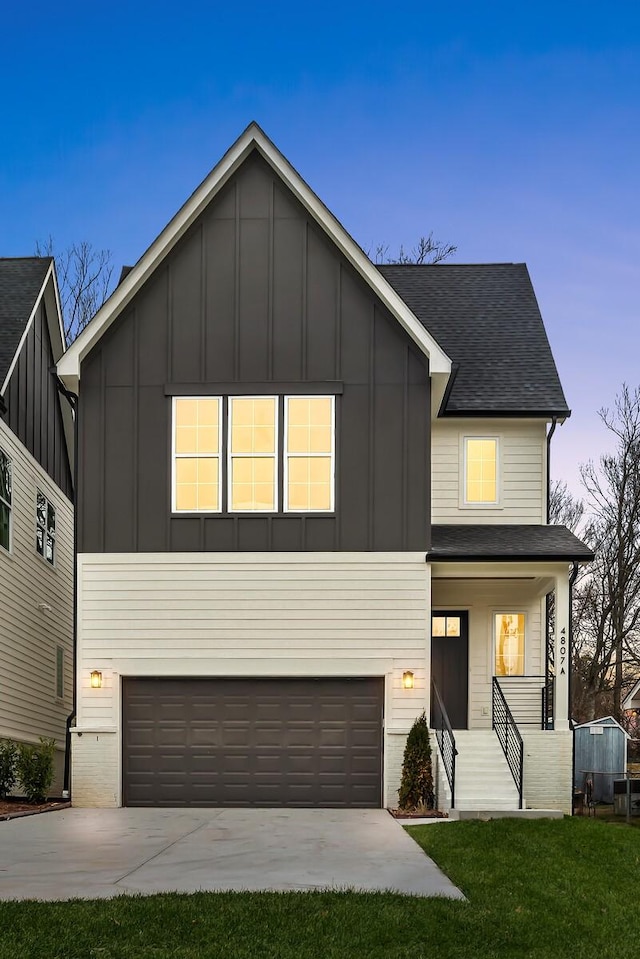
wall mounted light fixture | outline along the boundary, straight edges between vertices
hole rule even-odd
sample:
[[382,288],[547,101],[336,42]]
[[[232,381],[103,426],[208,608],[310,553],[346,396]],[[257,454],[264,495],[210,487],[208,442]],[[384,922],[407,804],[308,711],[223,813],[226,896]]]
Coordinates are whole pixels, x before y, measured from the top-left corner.
[[91,688],[102,688],[102,675],[101,671],[97,670],[92,670],[90,678],[90,682]]
[[408,689],[414,689],[414,675],[411,670],[407,670],[403,672],[402,681],[403,688]]

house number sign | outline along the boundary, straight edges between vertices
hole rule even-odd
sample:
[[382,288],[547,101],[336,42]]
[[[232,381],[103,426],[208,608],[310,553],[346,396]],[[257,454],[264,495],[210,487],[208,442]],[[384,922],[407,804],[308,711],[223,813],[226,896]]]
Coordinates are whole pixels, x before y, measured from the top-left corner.
[[560,632],[559,646],[560,664],[560,675],[564,675],[566,672],[565,667],[567,648],[567,642],[566,629],[564,626]]

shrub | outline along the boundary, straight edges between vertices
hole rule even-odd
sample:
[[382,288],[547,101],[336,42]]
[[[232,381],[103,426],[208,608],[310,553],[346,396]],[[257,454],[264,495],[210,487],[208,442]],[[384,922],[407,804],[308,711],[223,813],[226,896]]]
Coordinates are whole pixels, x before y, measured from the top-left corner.
[[433,810],[435,803],[431,757],[431,747],[427,722],[424,710],[421,715],[416,719],[408,735],[404,752],[401,783],[399,791],[399,807],[404,810],[423,809]]
[[53,780],[54,770],[55,740],[41,737],[39,745],[19,744],[16,767],[17,775],[28,801],[32,803],[40,803],[45,801]]
[[16,770],[17,748],[15,743],[9,740],[0,741],[0,797],[4,798],[11,790],[16,781]]

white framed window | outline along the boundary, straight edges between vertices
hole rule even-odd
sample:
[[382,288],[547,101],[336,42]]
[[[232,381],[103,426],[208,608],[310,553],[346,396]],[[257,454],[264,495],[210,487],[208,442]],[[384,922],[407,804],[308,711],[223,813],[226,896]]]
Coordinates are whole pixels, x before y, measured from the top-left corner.
[[500,459],[500,445],[498,436],[463,436],[462,458],[463,466],[461,478],[461,505],[473,507],[498,507],[500,498]]
[[184,513],[217,512],[221,511],[221,467],[222,399],[218,397],[175,397],[173,401],[172,420],[172,511]]
[[284,415],[284,510],[290,512],[330,512],[334,510],[335,470],[335,400],[333,396],[286,396]]
[[0,448],[0,547],[10,552],[11,542],[11,534],[12,492],[12,462],[10,458],[2,448]]
[[36,552],[52,566],[55,562],[56,540],[56,512],[55,508],[46,495],[37,488],[36,493]]
[[275,512],[277,508],[277,494],[278,472],[277,468],[278,438],[278,398],[274,396],[242,397],[229,397],[228,424],[228,509],[232,512]]
[[525,675],[525,614],[521,612],[495,612],[494,617],[494,676],[520,676]]
[[63,646],[56,646],[56,669],[55,678],[56,698],[60,699],[64,698],[64,667],[65,663],[64,650]]

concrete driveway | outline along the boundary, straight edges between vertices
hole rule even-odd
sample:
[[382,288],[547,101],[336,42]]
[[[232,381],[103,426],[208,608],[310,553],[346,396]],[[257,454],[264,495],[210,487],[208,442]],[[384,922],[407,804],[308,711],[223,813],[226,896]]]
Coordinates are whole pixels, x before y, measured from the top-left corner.
[[105,898],[121,894],[237,890],[301,891],[319,889],[393,890],[419,896],[464,897],[385,810],[275,809],[120,809],[70,809],[0,823],[0,899],[34,899]]

